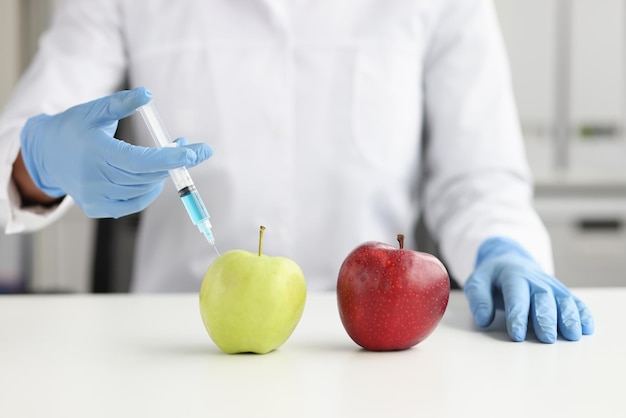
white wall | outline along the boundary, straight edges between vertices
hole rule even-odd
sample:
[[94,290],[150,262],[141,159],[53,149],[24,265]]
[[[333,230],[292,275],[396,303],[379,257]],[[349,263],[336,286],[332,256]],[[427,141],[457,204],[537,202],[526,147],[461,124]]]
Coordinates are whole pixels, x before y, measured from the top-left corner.
[[[41,292],[56,292],[60,291],[83,292],[90,290],[95,232],[95,223],[75,207],[59,221],[45,229],[29,236],[13,236],[0,235],[0,289],[15,287],[18,281],[26,279],[29,290]],[[51,12],[62,0],[0,0],[0,55],[2,62],[0,69],[0,106],[4,106],[15,83],[37,49],[38,39],[42,31],[47,27]]]
[[[18,41],[20,32],[19,7],[19,0],[5,0],[0,3],[0,55],[2,59],[0,67],[0,109],[4,107],[6,101],[20,72],[20,50]],[[26,266],[26,243],[24,237],[18,236],[7,237],[0,235],[0,291],[16,289],[24,278]]]
[[19,0],[5,0],[0,3],[0,57],[2,57],[2,64],[0,67],[0,108],[3,107],[20,72],[20,50],[18,41],[20,29],[19,20]]

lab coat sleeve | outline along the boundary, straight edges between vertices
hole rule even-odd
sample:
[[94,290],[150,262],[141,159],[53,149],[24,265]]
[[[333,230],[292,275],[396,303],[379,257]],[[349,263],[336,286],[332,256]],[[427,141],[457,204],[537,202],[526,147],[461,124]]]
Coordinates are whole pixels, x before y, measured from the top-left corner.
[[55,114],[77,104],[110,94],[123,86],[125,78],[126,57],[123,39],[119,2],[111,0],[65,0],[57,9],[46,32],[41,36],[38,52],[16,86],[0,117],[0,221],[6,233],[28,232],[42,228],[61,216],[73,202],[68,196],[58,207],[50,209],[40,207],[22,208],[19,195],[11,179],[12,166],[19,151],[21,130],[28,118],[42,113]]
[[433,30],[429,49],[425,58],[424,88],[425,92],[425,177],[423,189],[425,224],[439,244],[441,254],[454,278],[463,284],[473,270],[478,247],[489,236],[507,236],[521,243],[549,273],[553,273],[553,266],[550,239],[545,228],[533,207],[533,188],[531,175],[527,162],[513,95],[508,64],[493,4],[485,0],[465,0],[461,1],[445,1]]

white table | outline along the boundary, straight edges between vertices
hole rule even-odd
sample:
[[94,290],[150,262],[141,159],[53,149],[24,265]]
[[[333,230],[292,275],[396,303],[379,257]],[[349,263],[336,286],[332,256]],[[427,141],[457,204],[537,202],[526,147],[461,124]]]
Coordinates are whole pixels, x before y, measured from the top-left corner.
[[446,315],[431,337],[407,351],[380,353],[363,351],[349,339],[339,320],[334,293],[309,295],[302,321],[285,346],[267,355],[227,355],[220,352],[208,337],[201,322],[196,295],[116,295],[6,296],[0,298],[0,418],[44,417],[344,417],[493,417],[497,416],[626,417],[626,334],[625,320],[626,288],[579,289],[575,292],[590,305],[596,320],[596,334],[573,343],[561,340],[549,346],[532,339],[519,344],[508,341],[501,316],[488,331],[477,330],[471,321],[464,295],[453,291]]

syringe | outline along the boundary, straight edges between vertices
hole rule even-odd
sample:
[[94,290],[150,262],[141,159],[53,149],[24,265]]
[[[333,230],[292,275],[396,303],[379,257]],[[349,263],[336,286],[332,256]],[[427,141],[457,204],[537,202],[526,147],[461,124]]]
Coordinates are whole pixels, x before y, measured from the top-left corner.
[[[211,230],[212,226],[209,220],[210,216],[204,204],[188,171],[185,167],[174,168],[168,171],[170,175],[182,201],[193,223],[204,235],[209,243],[214,247],[215,251],[219,254],[215,245],[215,240]],[[162,121],[152,101],[138,109],[155,142],[158,147],[169,147],[173,145]]]

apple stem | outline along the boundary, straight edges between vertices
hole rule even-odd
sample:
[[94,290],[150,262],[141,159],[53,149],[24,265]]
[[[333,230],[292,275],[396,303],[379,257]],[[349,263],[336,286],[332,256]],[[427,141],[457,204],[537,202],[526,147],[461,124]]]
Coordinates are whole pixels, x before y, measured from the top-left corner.
[[258,252],[258,256],[261,256],[262,254],[262,245],[265,226],[261,225],[260,227],[259,242]]
[[400,249],[403,249],[404,247],[404,235],[402,234],[397,234],[397,239],[399,243]]

